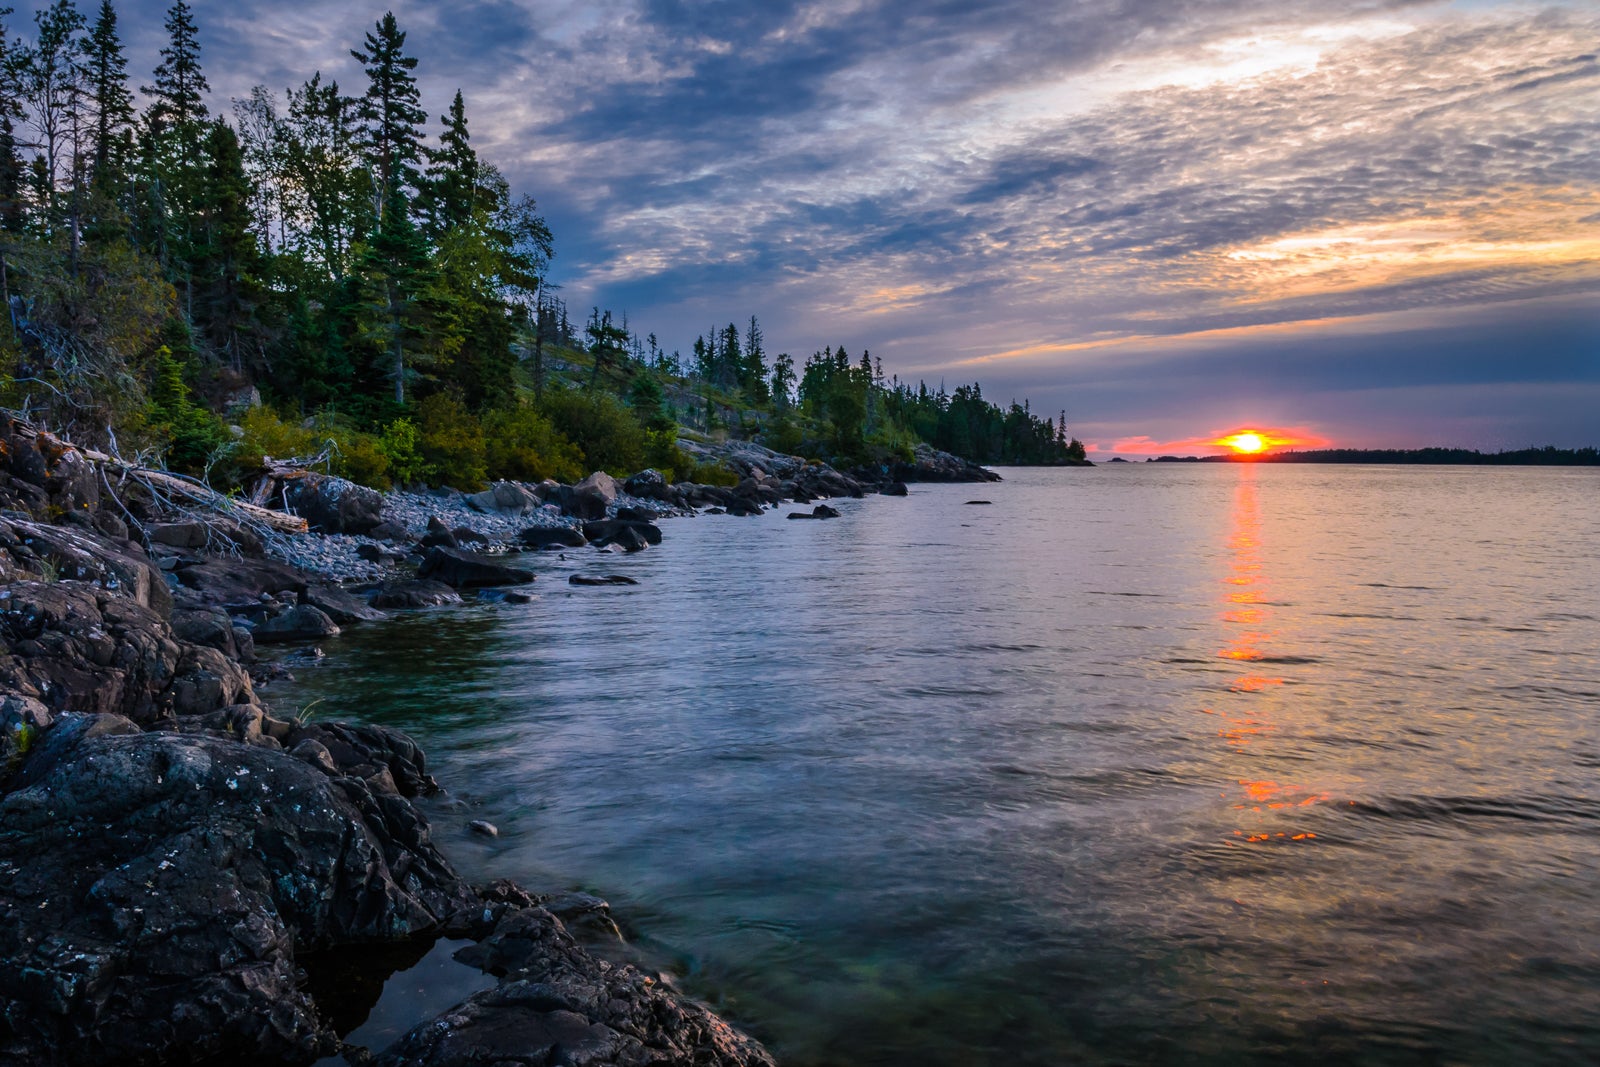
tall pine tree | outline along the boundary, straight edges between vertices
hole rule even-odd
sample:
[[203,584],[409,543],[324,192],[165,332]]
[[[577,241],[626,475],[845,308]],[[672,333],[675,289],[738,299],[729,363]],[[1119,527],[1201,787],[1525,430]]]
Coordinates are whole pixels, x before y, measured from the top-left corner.
[[423,193],[424,213],[431,235],[435,237],[470,221],[477,207],[479,169],[477,155],[471,146],[462,93],[457,90],[449,112],[440,118],[443,124],[439,149],[425,149],[429,162]]
[[358,112],[366,123],[365,140],[369,158],[378,175],[381,212],[385,213],[394,205],[406,210],[405,190],[418,187],[416,167],[421,158],[422,126],[426,120],[413,73],[418,60],[403,53],[407,34],[399,29],[392,11],[387,13],[376,23],[376,32],[366,34],[365,50],[352,50],[350,55],[363,65],[370,82]]
[[128,87],[127,65],[117,26],[117,15],[109,0],[103,0],[96,20],[85,41],[84,62],[93,127],[89,181],[96,195],[110,201],[114,197],[130,162],[131,144],[130,133],[135,115],[133,95]]

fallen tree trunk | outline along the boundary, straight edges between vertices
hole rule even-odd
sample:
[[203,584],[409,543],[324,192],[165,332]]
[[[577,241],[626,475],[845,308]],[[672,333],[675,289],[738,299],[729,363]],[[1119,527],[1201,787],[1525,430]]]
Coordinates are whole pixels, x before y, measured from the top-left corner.
[[238,515],[267,526],[279,532],[294,533],[306,532],[308,525],[305,519],[225,496],[195,481],[163,471],[134,464],[95,450],[78,449],[87,459],[162,487],[200,505],[224,514]]
[[50,448],[76,452],[86,460],[103,468],[142,482],[150,489],[179,497],[197,507],[261,526],[278,533],[301,533],[309,529],[306,520],[297,516],[259,506],[219,493],[195,479],[129,461],[117,456],[71,444],[46,431],[39,430],[14,413],[6,412],[11,418],[11,434],[26,440],[47,440]]

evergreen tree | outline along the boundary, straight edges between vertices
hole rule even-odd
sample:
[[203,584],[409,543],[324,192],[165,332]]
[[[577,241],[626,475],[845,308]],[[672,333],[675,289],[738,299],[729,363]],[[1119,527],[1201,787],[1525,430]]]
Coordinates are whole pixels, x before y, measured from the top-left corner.
[[154,100],[146,115],[146,143],[144,153],[148,199],[143,239],[156,248],[163,263],[184,282],[183,289],[192,305],[191,263],[195,238],[195,205],[203,190],[205,168],[201,150],[209,114],[202,95],[210,89],[199,64],[200,49],[191,7],[182,0],[178,0],[169,11],[164,25],[170,41],[161,51],[162,61],[155,70],[154,86],[141,87]]
[[358,269],[357,302],[354,316],[359,337],[369,350],[375,379],[386,376],[392,384],[395,406],[404,407],[407,381],[416,377],[416,367],[425,360],[425,304],[419,300],[429,279],[430,268],[426,244],[408,217],[401,189],[391,189],[388,205],[361,258]]
[[756,317],[752,314],[744,339],[744,346],[739,371],[741,384],[749,398],[758,404],[766,404],[770,396],[767,379],[766,355],[764,347],[764,337]]
[[255,318],[261,295],[258,279],[259,249],[252,227],[251,202],[254,196],[245,172],[240,142],[231,127],[220,119],[213,123],[205,143],[206,179],[197,208],[199,227],[194,263],[195,285],[195,309],[207,338],[221,352],[227,354],[236,372],[242,370],[246,356],[260,354],[260,324]]
[[479,189],[478,158],[471,146],[462,94],[458,88],[448,113],[440,118],[445,127],[440,136],[440,148],[425,150],[429,161],[423,196],[423,211],[432,234],[436,235],[469,222],[477,205]]
[[355,242],[365,237],[373,218],[371,180],[361,158],[359,143],[361,135],[356,101],[341,95],[337,81],[323,82],[319,71],[299,89],[289,91],[286,113],[278,128],[280,165],[283,171],[284,201],[282,211],[295,230],[294,242],[320,269],[321,280],[341,279],[350,268],[350,255]]
[[117,27],[117,15],[109,0],[103,0],[98,15],[86,39],[84,53],[87,88],[93,120],[92,158],[89,181],[96,195],[106,200],[114,198],[130,163],[131,131],[135,115],[133,94],[128,87],[127,65]]
[[359,116],[367,123],[363,140],[378,177],[383,213],[393,206],[406,210],[404,190],[418,186],[418,176],[415,169],[421,158],[422,126],[426,120],[413,73],[418,60],[403,53],[407,34],[399,29],[392,11],[387,13],[376,23],[376,32],[366,34],[365,51],[353,50],[349,54],[364,66],[370,85],[359,106]]
[[191,9],[185,0],[178,0],[168,12],[164,25],[170,41],[161,51],[162,61],[155,70],[154,85],[142,87],[141,91],[151,96],[154,100],[147,119],[158,140],[167,142],[173,155],[180,161],[196,162],[209,114],[202,95],[211,89],[200,67],[200,48]]

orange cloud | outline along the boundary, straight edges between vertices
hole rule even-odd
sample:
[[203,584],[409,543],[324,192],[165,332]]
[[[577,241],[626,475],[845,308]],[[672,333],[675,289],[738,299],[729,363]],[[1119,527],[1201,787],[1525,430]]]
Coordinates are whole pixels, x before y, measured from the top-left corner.
[[1093,450],[1126,455],[1221,455],[1235,452],[1228,440],[1242,434],[1254,434],[1260,438],[1266,451],[1290,449],[1311,449],[1328,447],[1332,442],[1306,427],[1267,427],[1250,424],[1217,433],[1213,436],[1164,441],[1160,441],[1146,435],[1120,438],[1108,446],[1097,446]]

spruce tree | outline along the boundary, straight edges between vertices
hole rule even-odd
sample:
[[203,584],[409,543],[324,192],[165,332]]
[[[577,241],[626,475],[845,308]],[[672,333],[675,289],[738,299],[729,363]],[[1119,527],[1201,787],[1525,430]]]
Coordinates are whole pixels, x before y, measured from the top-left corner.
[[403,54],[406,34],[399,29],[392,11],[387,13],[376,23],[376,32],[366,34],[364,51],[354,50],[349,54],[364,66],[370,82],[358,112],[367,125],[364,137],[370,160],[378,174],[383,213],[392,205],[407,209],[403,190],[416,187],[419,179],[415,169],[421,158],[421,127],[427,118],[419,103],[419,94],[413,73],[418,61]]
[[140,89],[154,99],[147,119],[158,139],[171,145],[171,156],[180,161],[195,165],[209,114],[202,95],[211,89],[200,67],[200,48],[191,8],[182,0],[178,0],[169,11],[164,25],[169,37],[169,44],[160,50],[162,61],[155,69],[154,86],[145,86]]
[[218,350],[228,355],[235,371],[243,371],[246,356],[259,352],[255,336],[259,331],[256,313],[261,295],[258,280],[259,247],[252,229],[252,189],[244,170],[243,154],[237,135],[227,123],[219,119],[212,124],[204,146],[207,164],[197,212],[199,225],[194,256],[195,312],[205,335]]
[[[20,97],[16,65],[18,57],[13,53],[5,21],[12,13],[11,7],[0,7],[0,232],[14,234],[21,233],[26,222],[25,173],[15,123],[24,118]],[[0,260],[0,272],[3,272],[3,260]],[[9,285],[4,294],[9,299]]]
[[200,154],[209,114],[202,94],[210,90],[199,63],[200,49],[191,7],[182,0],[177,0],[166,16],[165,27],[170,41],[161,51],[162,61],[155,70],[154,86],[141,87],[154,100],[146,115],[141,201],[135,215],[143,218],[142,235],[174,277],[180,279],[192,314],[193,285],[190,277],[196,237],[195,209],[204,184],[204,162]]
[[432,233],[437,235],[470,222],[478,200],[478,158],[471,146],[462,93],[458,88],[448,113],[440,117],[444,127],[440,135],[440,149],[426,149],[429,164],[424,185],[424,213]]
[[117,27],[117,15],[109,0],[103,0],[97,18],[85,41],[84,62],[93,126],[92,160],[90,166],[90,185],[98,196],[112,198],[128,166],[129,136],[135,114],[133,95],[128,87],[127,65]]

